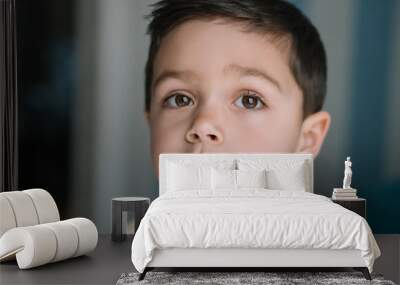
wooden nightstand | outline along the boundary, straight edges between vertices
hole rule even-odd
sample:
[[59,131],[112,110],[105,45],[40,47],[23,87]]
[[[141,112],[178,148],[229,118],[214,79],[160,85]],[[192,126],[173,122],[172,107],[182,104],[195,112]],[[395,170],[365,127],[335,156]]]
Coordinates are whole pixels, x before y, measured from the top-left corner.
[[366,219],[366,199],[362,198],[357,198],[359,199],[349,200],[342,200],[332,199],[333,202],[338,204],[358,214],[364,218]]

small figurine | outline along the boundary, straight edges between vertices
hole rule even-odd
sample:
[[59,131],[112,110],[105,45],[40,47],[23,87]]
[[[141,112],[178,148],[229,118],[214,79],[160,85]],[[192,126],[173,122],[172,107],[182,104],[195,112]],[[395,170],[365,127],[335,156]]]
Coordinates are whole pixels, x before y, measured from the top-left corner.
[[346,161],[344,162],[345,166],[343,183],[343,187],[341,188],[334,188],[334,190],[332,194],[332,199],[335,200],[357,200],[358,198],[357,193],[357,189],[351,187],[352,171],[351,166],[352,168],[352,163],[350,159],[350,157],[347,157]]
[[352,189],[351,184],[352,172],[351,165],[352,167],[352,162],[350,161],[350,157],[347,157],[347,160],[344,162],[345,164],[344,178],[343,183],[343,189]]

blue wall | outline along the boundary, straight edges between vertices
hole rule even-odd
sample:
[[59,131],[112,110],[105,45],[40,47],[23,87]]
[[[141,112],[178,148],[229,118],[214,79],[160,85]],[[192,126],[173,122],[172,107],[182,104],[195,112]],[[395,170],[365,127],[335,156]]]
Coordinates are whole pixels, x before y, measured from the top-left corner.
[[[367,199],[367,219],[374,233],[400,234],[400,117],[397,113],[400,109],[400,85],[396,82],[400,80],[400,52],[399,40],[400,30],[400,1],[391,0],[381,1],[370,0],[332,1],[296,0],[292,2],[304,12],[317,27],[325,44],[328,56],[328,91],[325,109],[332,114],[332,126],[322,151],[316,161],[315,182],[317,186],[316,193],[330,196],[333,188],[341,185],[345,156],[351,156],[353,163],[353,187],[357,188],[359,196]],[[338,14],[334,15],[337,19],[337,26],[329,14],[332,5],[341,5],[351,11],[347,16]],[[332,39],[336,37],[339,41],[344,33],[351,34],[347,42],[332,46]],[[339,63],[335,60],[350,53],[346,63]],[[346,30],[340,28],[338,21],[346,21]],[[341,89],[331,85],[339,83],[346,87]],[[340,72],[346,73],[346,78],[340,78]]]
[[[101,233],[110,232],[110,198],[120,196],[146,196],[154,199],[158,193],[158,185],[150,162],[149,129],[143,115],[144,67],[147,56],[149,40],[145,35],[147,21],[142,17],[150,12],[148,5],[157,0],[135,1],[116,0],[112,1],[55,1],[48,0],[34,1],[18,1],[21,58],[19,71],[20,143],[20,188],[43,187],[50,191],[56,199],[64,217],[84,216],[93,220]],[[331,197],[333,187],[340,187],[343,180],[344,162],[346,156],[351,156],[353,163],[353,187],[357,188],[359,196],[367,199],[367,219],[374,233],[400,234],[400,98],[400,0],[290,0],[308,16],[318,29],[326,48],[328,59],[328,92],[324,108],[332,115],[332,124],[321,151],[315,162],[315,193]],[[30,30],[41,30],[40,38]]]
[[[356,47],[353,52],[352,64],[355,68],[353,76],[353,94],[351,98],[352,112],[350,116],[351,127],[354,135],[351,145],[351,150],[358,173],[354,181],[363,192],[368,201],[368,220],[375,232],[382,233],[400,233],[400,176],[396,177],[392,180],[384,174],[386,159],[385,138],[388,131],[386,127],[389,123],[387,114],[391,96],[400,96],[400,94],[393,94],[389,87],[392,79],[390,71],[394,53],[399,52],[394,49],[395,35],[394,19],[396,10],[400,6],[393,1],[380,1],[368,0],[359,5],[359,17],[355,19],[356,31]],[[398,128],[389,131],[400,132]],[[400,168],[400,156],[397,160]]]

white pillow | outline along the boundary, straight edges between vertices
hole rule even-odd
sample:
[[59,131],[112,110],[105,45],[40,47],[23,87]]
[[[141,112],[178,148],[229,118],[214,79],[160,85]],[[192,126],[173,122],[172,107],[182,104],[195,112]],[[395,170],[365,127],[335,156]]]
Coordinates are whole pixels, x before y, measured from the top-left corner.
[[297,160],[287,159],[283,160],[273,159],[266,160],[258,159],[242,159],[238,161],[238,168],[241,170],[257,170],[266,169],[267,173],[267,188],[275,190],[286,190],[305,191],[309,186],[310,182],[308,178],[308,171],[310,171],[307,166],[304,160]]
[[264,169],[260,170],[236,170],[237,189],[238,188],[267,188],[267,171]]
[[282,170],[276,170],[276,169],[268,171],[267,174],[268,188],[275,190],[287,190],[302,191],[306,191],[305,169],[304,166],[296,166],[298,167]]
[[220,169],[212,168],[211,173],[212,188],[213,190],[224,189],[228,189],[235,190],[236,188],[236,170],[226,169]]
[[222,189],[226,189],[237,190],[241,188],[267,188],[267,178],[265,169],[261,170],[240,170],[218,169],[212,168],[211,173],[212,189],[215,190]]
[[210,189],[211,185],[211,167],[203,166],[184,165],[173,163],[169,163],[167,171],[167,191],[180,191],[198,189]]

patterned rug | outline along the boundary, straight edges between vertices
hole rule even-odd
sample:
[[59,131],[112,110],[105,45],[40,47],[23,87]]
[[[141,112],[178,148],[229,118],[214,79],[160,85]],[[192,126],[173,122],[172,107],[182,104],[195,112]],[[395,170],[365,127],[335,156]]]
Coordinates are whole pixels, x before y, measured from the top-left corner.
[[188,284],[221,284],[225,285],[240,284],[280,284],[284,285],[299,284],[327,284],[331,285],[362,284],[382,284],[395,285],[393,281],[385,280],[381,274],[371,274],[372,280],[366,280],[361,272],[165,272],[149,271],[143,280],[138,281],[139,273],[125,273],[121,275],[116,284],[121,285],[146,284],[155,284],[159,285],[168,284],[177,284],[181,285]]

